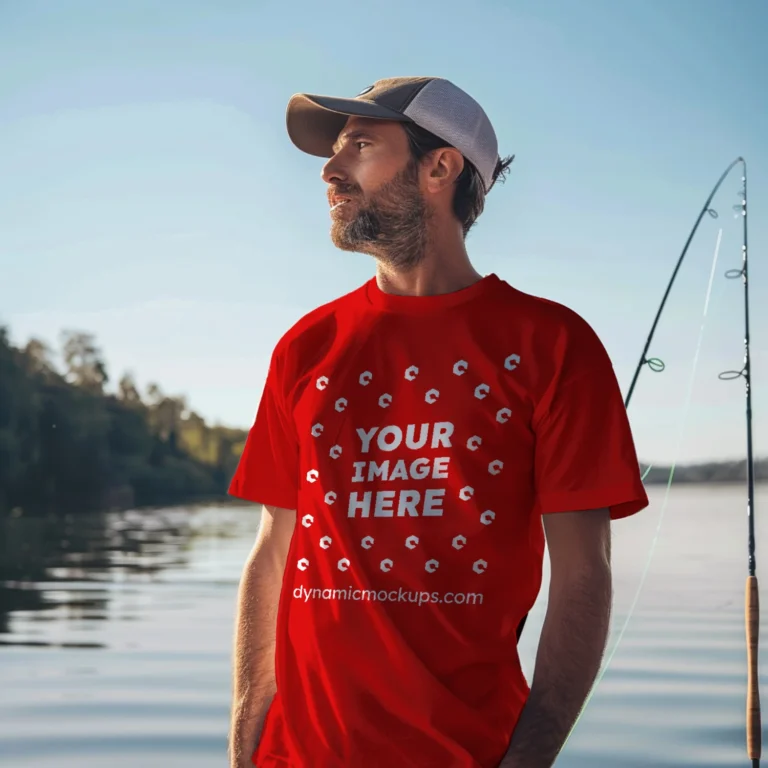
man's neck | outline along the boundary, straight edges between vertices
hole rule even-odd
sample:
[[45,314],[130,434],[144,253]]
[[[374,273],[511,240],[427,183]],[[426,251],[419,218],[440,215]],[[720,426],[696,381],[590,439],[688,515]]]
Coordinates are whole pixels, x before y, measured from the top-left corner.
[[463,289],[482,279],[482,275],[477,272],[470,261],[463,238],[445,237],[431,239],[424,257],[418,265],[407,270],[398,270],[381,261],[378,262],[376,278],[379,287],[383,292],[400,295],[423,296],[445,294]]

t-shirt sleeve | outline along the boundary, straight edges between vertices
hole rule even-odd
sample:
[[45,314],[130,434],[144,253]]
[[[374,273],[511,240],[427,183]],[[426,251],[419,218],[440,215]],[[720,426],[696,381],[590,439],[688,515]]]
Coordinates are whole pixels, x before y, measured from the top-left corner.
[[299,449],[293,420],[285,405],[285,388],[279,354],[277,349],[273,354],[264,388],[254,423],[249,431],[237,469],[231,481],[228,493],[232,496],[261,504],[296,510],[298,493]]
[[562,350],[562,364],[536,410],[534,424],[536,440],[535,459],[535,478],[538,508],[541,514],[608,508],[612,519],[627,517],[645,508],[648,503],[627,413],[611,360],[597,335],[583,319],[575,318],[572,336]]

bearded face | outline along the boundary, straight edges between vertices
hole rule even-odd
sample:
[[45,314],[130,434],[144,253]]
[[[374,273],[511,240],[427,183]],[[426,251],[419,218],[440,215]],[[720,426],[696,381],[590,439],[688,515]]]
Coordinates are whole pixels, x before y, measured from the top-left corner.
[[428,210],[419,187],[418,163],[410,158],[405,168],[374,191],[365,193],[354,184],[336,184],[330,194],[336,201],[332,208],[331,240],[341,250],[370,254],[387,266],[400,270],[407,270],[414,267],[423,260],[426,248]]

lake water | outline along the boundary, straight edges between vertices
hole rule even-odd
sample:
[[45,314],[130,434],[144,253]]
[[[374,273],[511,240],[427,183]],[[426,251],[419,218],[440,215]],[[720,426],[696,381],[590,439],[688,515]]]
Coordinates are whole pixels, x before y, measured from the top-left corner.
[[[224,505],[76,517],[58,521],[15,519],[0,521],[0,765],[4,768],[51,765],[61,768],[225,768],[230,691],[230,660],[237,582],[258,526],[259,508]],[[725,767],[747,766],[744,729],[746,657],[743,614],[747,543],[745,491],[741,486],[682,486],[672,489],[656,539],[666,488],[651,487],[652,506],[642,514],[614,525],[615,613],[608,668],[558,762],[558,768]],[[520,646],[526,672],[530,677],[546,599],[546,581]],[[761,549],[768,528],[768,485],[756,493],[758,577],[765,578]],[[648,574],[619,646],[615,646],[645,569]]]

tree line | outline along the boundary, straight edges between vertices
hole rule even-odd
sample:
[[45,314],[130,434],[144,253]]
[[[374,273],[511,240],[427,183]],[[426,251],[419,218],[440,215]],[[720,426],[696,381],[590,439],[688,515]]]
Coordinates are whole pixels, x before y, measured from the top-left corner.
[[203,418],[188,407],[184,397],[164,394],[158,384],[150,384],[142,395],[129,372],[121,376],[113,394],[105,390],[110,380],[102,352],[91,334],[77,331],[63,331],[60,340],[61,369],[54,363],[54,351],[45,342],[34,338],[21,348],[11,344],[7,327],[0,326],[0,514],[54,514],[175,503],[210,497],[223,497],[244,445],[247,431],[208,425]]

